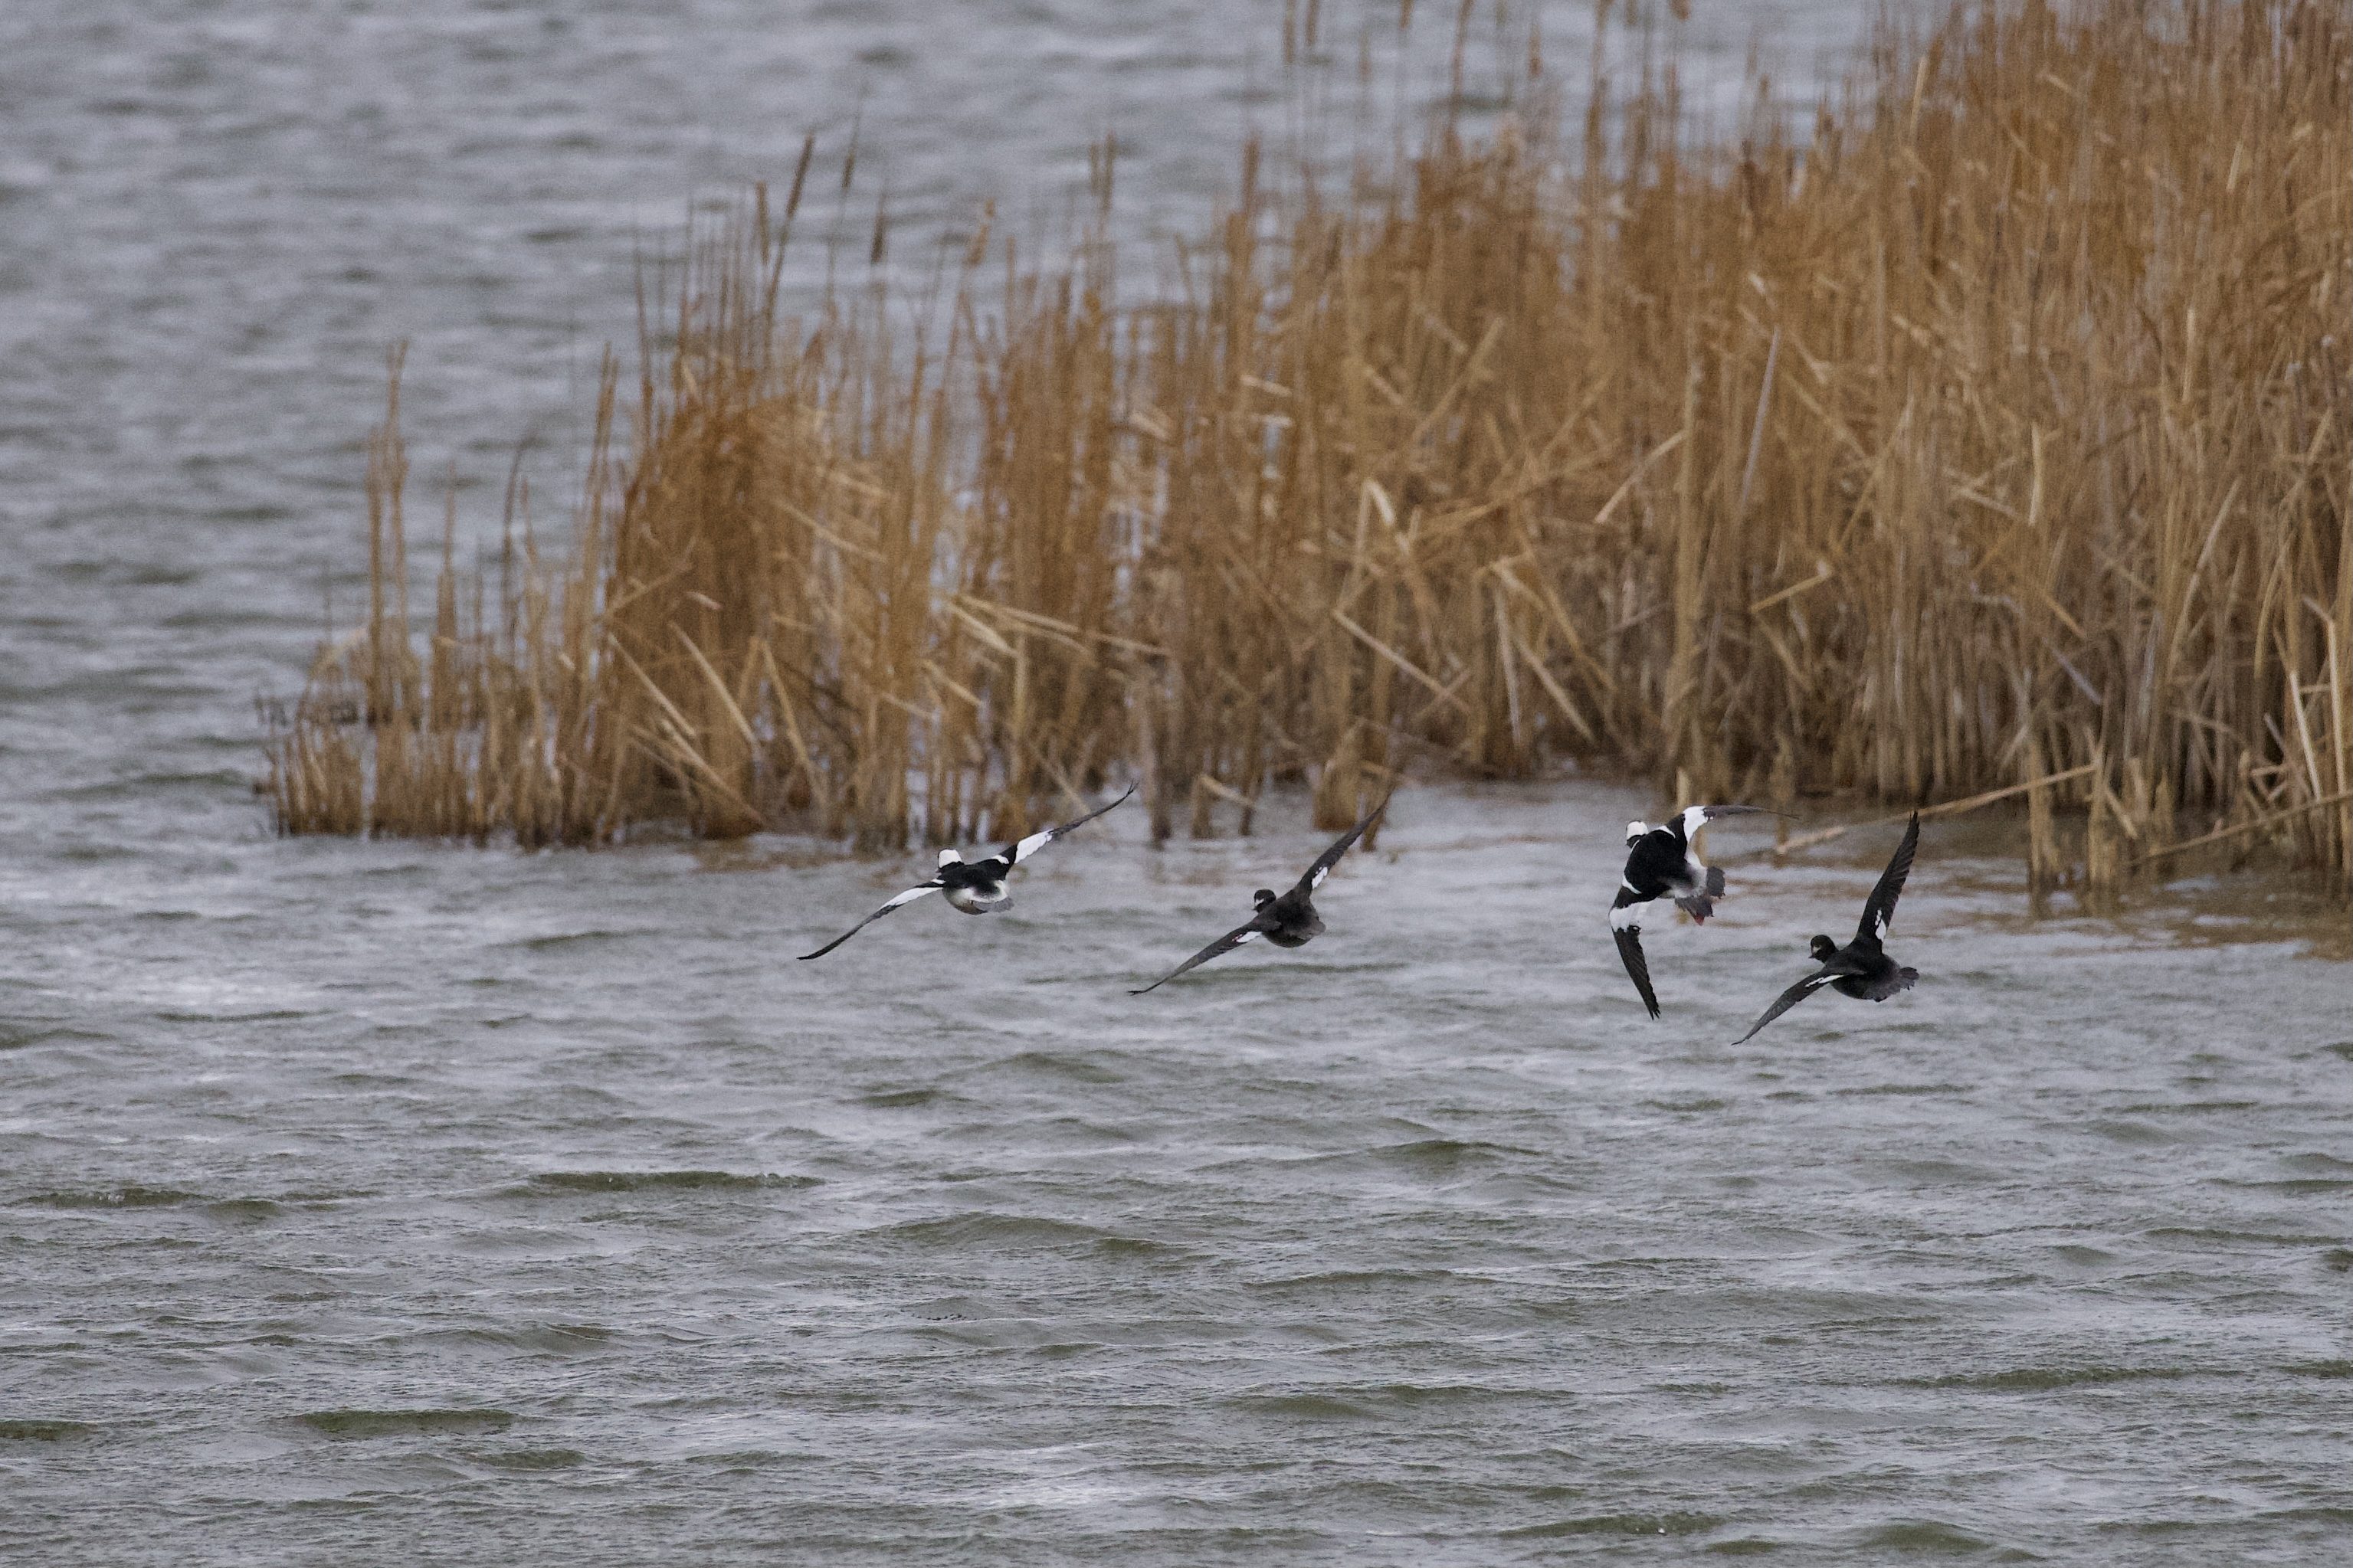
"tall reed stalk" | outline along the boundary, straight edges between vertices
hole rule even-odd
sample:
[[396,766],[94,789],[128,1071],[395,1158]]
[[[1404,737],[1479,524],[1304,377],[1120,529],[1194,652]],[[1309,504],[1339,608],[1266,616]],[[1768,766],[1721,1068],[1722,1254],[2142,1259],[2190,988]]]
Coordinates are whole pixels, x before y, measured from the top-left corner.
[[[695,247],[670,334],[629,388],[607,371],[584,509],[560,563],[513,538],[491,584],[443,563],[427,648],[408,614],[397,422],[371,447],[369,619],[326,648],[271,753],[271,795],[286,831],[398,832],[587,844],[665,817],[715,836],[796,826],[884,847],[1022,826],[1124,767],[1145,774],[1155,830],[1206,832],[1274,781],[1312,782],[1320,821],[1343,824],[1408,761],[1512,777],[1564,755],[1632,767],[1692,797],[1852,791],[1894,801],[1947,799],[2064,774],[2031,794],[2038,887],[2078,861],[2095,892],[2171,850],[2181,824],[2287,851],[2353,888],[2353,548],[2347,531],[2353,411],[2353,24],[2341,7],[2282,0],[1964,6],[1921,42],[1883,39],[1859,79],[1799,132],[1761,107],[1736,146],[1687,141],[1669,74],[1617,100],[1597,71],[1567,172],[1552,120],[1526,116],[1477,146],[1440,125],[1404,168],[1363,170],[1345,196],[1269,186],[1245,148],[1240,193],[1165,299],[1122,304],[1102,258],[1059,276],[996,264],[985,232],[962,268],[944,342],[893,341],[876,315],[840,306],[796,324],[776,304],[784,231],[764,203]],[[2081,855],[2062,848],[2052,809],[2083,821]]]

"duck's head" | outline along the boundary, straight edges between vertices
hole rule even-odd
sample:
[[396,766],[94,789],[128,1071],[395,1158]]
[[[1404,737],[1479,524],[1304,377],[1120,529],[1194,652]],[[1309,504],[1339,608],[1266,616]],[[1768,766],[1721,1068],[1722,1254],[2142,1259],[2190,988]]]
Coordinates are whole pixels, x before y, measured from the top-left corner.
[[1626,829],[1626,842],[1630,847],[1648,834],[1649,828],[1643,822],[1637,820],[1629,823]]
[[1836,953],[1837,947],[1831,938],[1822,934],[1818,934],[1811,938],[1810,952],[1814,961],[1818,963],[1826,962]]
[[1273,890],[1266,889],[1255,889],[1253,896],[1254,906],[1261,909],[1276,900],[1277,896]]
[[944,848],[938,853],[937,865],[942,868],[961,863],[961,858],[958,852],[953,848]]

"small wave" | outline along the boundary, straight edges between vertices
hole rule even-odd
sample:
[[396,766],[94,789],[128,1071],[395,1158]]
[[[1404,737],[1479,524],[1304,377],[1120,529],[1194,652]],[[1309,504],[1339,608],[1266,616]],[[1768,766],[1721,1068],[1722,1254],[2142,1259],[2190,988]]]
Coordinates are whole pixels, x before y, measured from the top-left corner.
[[1450,1172],[1473,1163],[1485,1163],[1506,1157],[1538,1158],[1534,1151],[1482,1142],[1433,1137],[1370,1150],[1370,1157],[1382,1163],[1413,1170]]
[[1081,1083],[1103,1085],[1124,1083],[1129,1075],[1079,1054],[1026,1050],[989,1064],[981,1070],[1010,1070],[1026,1073],[1034,1073]]
[[2146,1146],[2165,1145],[2185,1141],[2189,1135],[2143,1122],[2116,1118],[2100,1118],[2083,1122],[2084,1130],[2116,1142]]
[[2290,1373],[2316,1378],[2334,1380],[2353,1378],[2353,1360],[2334,1359],[2291,1364],[2284,1369]]
[[569,947],[627,940],[658,933],[649,931],[621,931],[592,930],[584,931],[549,934],[507,941],[493,944],[497,948],[522,950],[533,952],[559,951]]
[[615,1331],[599,1325],[536,1323],[503,1328],[453,1330],[423,1336],[438,1342],[495,1346],[505,1349],[575,1355],[600,1348],[615,1339]]
[[1588,1535],[1650,1536],[1678,1536],[1697,1534],[1721,1527],[1724,1520],[1699,1512],[1672,1511],[1661,1513],[1615,1513],[1583,1516],[1536,1525],[1523,1527],[1504,1532],[1507,1539],[1539,1539]]
[[326,1016],[322,1009],[269,1009],[250,1012],[197,1012],[180,1010],[159,1011],[153,1016],[161,1022],[199,1024],[239,1024],[298,1020]]
[[26,1206],[41,1206],[69,1210],[172,1207],[206,1201],[203,1194],[176,1189],[130,1184],[119,1187],[87,1191],[59,1191],[36,1194],[19,1201]]
[[1278,1394],[1250,1394],[1232,1396],[1221,1401],[1226,1405],[1255,1414],[1315,1420],[1375,1420],[1376,1411],[1337,1396],[1320,1393],[1297,1392]]
[[1893,1158],[1881,1162],[1890,1173],[1916,1183],[1938,1184],[1994,1184],[2008,1179],[2006,1173],[1960,1162],[1936,1158]]
[[579,1451],[566,1448],[526,1448],[479,1456],[481,1462],[499,1468],[524,1472],[539,1472],[574,1468],[586,1462],[586,1456]]
[[2353,1524],[2353,1507],[2328,1505],[2312,1506],[2274,1510],[2260,1515],[2262,1519],[2269,1521],[2333,1524]]
[[[1293,1169],[1386,1170],[1437,1177],[1482,1171],[1510,1160],[1534,1161],[1543,1158],[1536,1152],[1506,1144],[1431,1136],[1390,1144],[1287,1158],[1273,1163]],[[1262,1162],[1256,1156],[1244,1160],[1221,1162],[1216,1169],[1245,1169]]]
[[1898,1380],[1896,1385],[1933,1389],[1957,1389],[1995,1392],[2034,1392],[2130,1382],[2172,1380],[2201,1375],[2206,1369],[2184,1367],[2130,1367],[2096,1365],[2081,1367],[2021,1368],[1981,1373],[1962,1373],[1932,1378]]
[[1245,1289],[1266,1292],[1308,1290],[1361,1290],[1384,1285],[1450,1283],[1461,1278],[1452,1271],[1444,1269],[1338,1270],[1250,1281]]
[[501,1409],[432,1408],[400,1410],[344,1409],[304,1413],[297,1418],[301,1425],[329,1436],[357,1439],[419,1435],[470,1435],[502,1431],[516,1420],[512,1413]]
[[742,1173],[713,1170],[682,1170],[646,1172],[556,1172],[535,1173],[530,1178],[529,1188],[543,1191],[603,1194],[678,1190],[793,1190],[822,1184],[820,1178],[798,1174]]
[[2337,1239],[2334,1236],[2277,1233],[2214,1227],[2158,1226],[2144,1233],[2147,1239],[2156,1240],[2214,1243],[2256,1243],[2267,1245],[2305,1247],[2324,1246]]
[[1991,1550],[1994,1543],[1971,1535],[1949,1524],[1935,1521],[1912,1521],[1892,1524],[1872,1531],[1862,1538],[1861,1545],[1907,1554],[1972,1554]]
[[68,1026],[12,1027],[0,1027],[0,1050],[10,1050],[55,1042],[110,1042],[115,1037],[100,1032]]
[[2051,1248],[2052,1253],[2062,1260],[2073,1265],[2089,1268],[2105,1266],[2117,1262],[2116,1255],[2105,1249],[2083,1244],[2058,1244]]
[[64,1419],[0,1419],[0,1442],[14,1441],[59,1442],[93,1436],[98,1428],[83,1423]]
[[1947,1083],[1908,1084],[1894,1083],[1855,1087],[1834,1089],[1830,1092],[1836,1098],[1903,1097],[1972,1093],[1972,1086]]
[[140,798],[152,791],[185,787],[246,792],[252,782],[245,773],[222,769],[218,771],[164,771],[133,774],[89,784],[57,792],[57,799],[84,802]]
[[1095,1247],[1098,1253],[1110,1258],[1159,1258],[1177,1259],[1196,1256],[1190,1248],[1145,1237],[1114,1235],[1105,1235],[1096,1241]]
[[925,1087],[893,1090],[877,1090],[860,1096],[856,1103],[871,1108],[882,1109],[913,1108],[934,1103],[951,1097],[942,1089]]
[[1021,1244],[1046,1246],[1100,1243],[1112,1237],[1095,1226],[1042,1217],[989,1212],[902,1223],[871,1234],[881,1237],[930,1247],[959,1247],[984,1245]]

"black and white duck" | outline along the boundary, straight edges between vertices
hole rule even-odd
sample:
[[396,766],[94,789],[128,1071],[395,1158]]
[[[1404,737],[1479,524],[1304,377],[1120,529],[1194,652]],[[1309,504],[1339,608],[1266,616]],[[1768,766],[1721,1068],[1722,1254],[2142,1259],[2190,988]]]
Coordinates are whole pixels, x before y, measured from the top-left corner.
[[1082,817],[1022,837],[992,856],[966,862],[955,848],[941,850],[934,877],[895,896],[857,925],[813,952],[800,955],[804,961],[822,957],[886,914],[935,891],[942,892],[953,908],[968,914],[983,914],[1008,909],[1013,901],[1005,882],[1012,868],[1049,843],[1110,811],[1134,795],[1133,784],[1122,796]]
[[1662,1016],[1640,939],[1645,905],[1665,897],[1702,924],[1714,911],[1714,900],[1724,895],[1725,881],[1722,868],[1704,866],[1692,845],[1694,837],[1707,822],[1728,816],[1767,814],[1763,808],[1739,805],[1690,805],[1656,826],[1636,820],[1627,826],[1628,859],[1609,920],[1619,952],[1651,1018]]

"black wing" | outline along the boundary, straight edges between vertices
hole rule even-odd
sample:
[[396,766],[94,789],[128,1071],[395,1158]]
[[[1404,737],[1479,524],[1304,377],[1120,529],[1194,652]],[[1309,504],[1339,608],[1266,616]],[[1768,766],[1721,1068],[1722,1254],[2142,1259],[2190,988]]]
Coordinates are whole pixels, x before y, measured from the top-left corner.
[[1616,929],[1613,933],[1620,954],[1651,1017],[1658,1020],[1661,1013],[1647,968],[1646,961],[1639,938],[1639,928]]
[[1620,955],[1652,1019],[1662,1016],[1648,972],[1646,960],[1639,938],[1641,921],[1640,906],[1649,900],[1630,887],[1621,885],[1609,919]]
[[900,907],[942,888],[944,884],[936,879],[900,893],[849,930],[813,952],[800,955],[803,961],[822,957],[878,920]]
[[1225,934],[1147,986],[1131,991],[1132,994],[1143,994],[1216,957],[1219,956],[1258,937],[1271,928],[1271,923],[1261,913],[1243,925]]
[[1371,824],[1384,814],[1393,794],[1393,789],[1377,805],[1321,855],[1316,859],[1293,889],[1294,896],[1305,896],[1320,887],[1336,864]]
[[1912,816],[1905,833],[1894,856],[1869,897],[1858,929],[1858,940],[1881,941],[1890,927],[1896,903],[1913,864],[1918,837],[1919,817],[1916,810]]
[[1107,805],[1070,822],[1029,835],[1008,846],[1000,854],[1008,866],[1016,864],[1053,840],[1102,816],[1124,803],[1134,794],[1135,786],[1132,784],[1125,793]]
[[1836,959],[1786,990],[1766,1011],[1735,1045],[1746,1043],[1780,1016],[1820,988],[1850,971]]

